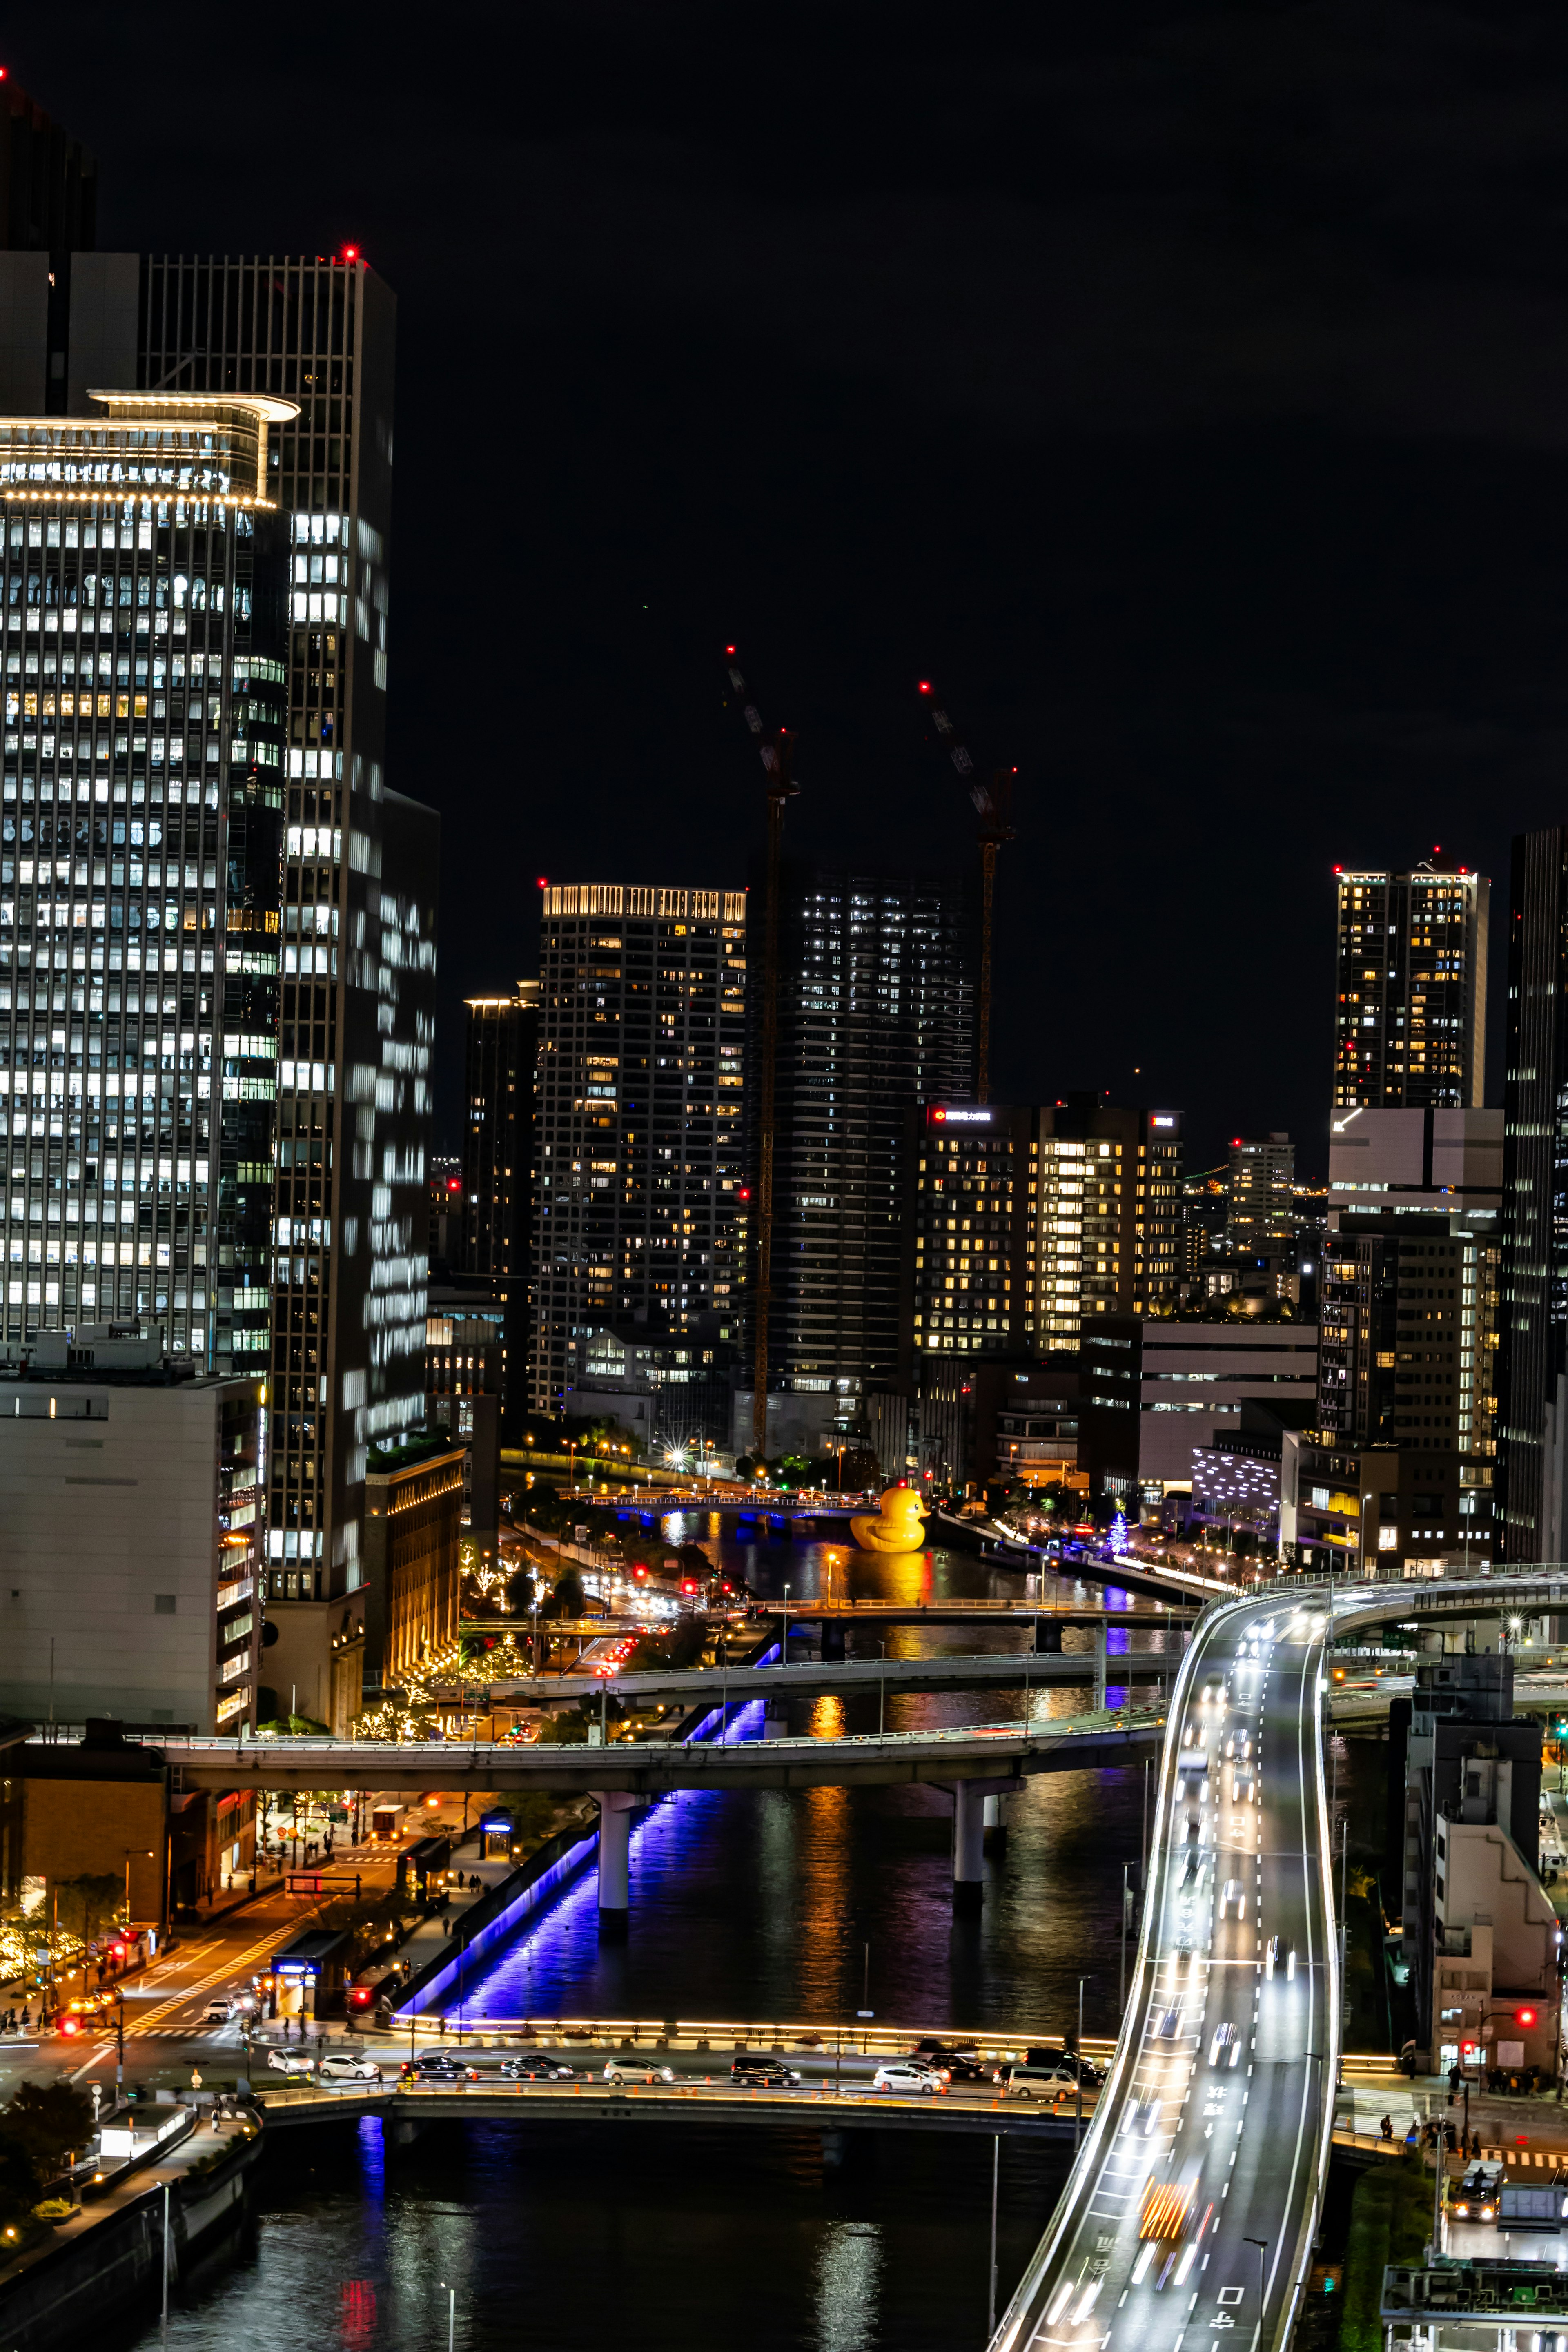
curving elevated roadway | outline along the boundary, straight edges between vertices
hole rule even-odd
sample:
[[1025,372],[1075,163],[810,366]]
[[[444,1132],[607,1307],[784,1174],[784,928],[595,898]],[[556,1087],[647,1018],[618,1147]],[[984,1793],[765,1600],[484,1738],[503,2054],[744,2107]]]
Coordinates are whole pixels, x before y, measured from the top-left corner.
[[1392,1621],[1423,1623],[1568,1607],[1568,1570],[1414,1583],[1302,1587],[1212,1609],[1200,1622],[1173,1695],[1163,1754],[1150,1885],[1133,1987],[1110,2079],[1063,2196],[994,2338],[994,2352],[1272,2352],[1289,2338],[1310,2261],[1330,2147],[1341,2007],[1321,1725],[1327,1632]]

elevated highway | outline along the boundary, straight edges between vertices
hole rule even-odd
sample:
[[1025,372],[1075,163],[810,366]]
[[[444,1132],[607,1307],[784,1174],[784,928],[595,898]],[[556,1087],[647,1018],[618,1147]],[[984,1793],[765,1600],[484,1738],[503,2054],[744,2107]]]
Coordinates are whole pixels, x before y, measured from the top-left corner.
[[1162,1760],[1150,1885],[1131,2000],[1105,2091],[1061,2200],[994,2338],[995,2352],[1171,2351],[1232,2341],[1269,2352],[1289,2339],[1306,2277],[1331,2144],[1341,2009],[1321,1733],[1326,1637],[1379,1622],[1436,1624],[1480,1616],[1539,1614],[1568,1604],[1568,1570],[1395,1584],[1302,1585],[1211,1609],[1201,1621],[1173,1695]]
[[444,1741],[395,1744],[327,1740],[313,1737],[236,1740],[202,1738],[149,1741],[178,1772],[183,1789],[349,1790],[490,1793],[533,1788],[558,1792],[622,1793],[649,1797],[684,1789],[781,1789],[839,1785],[1003,1783],[1050,1770],[1093,1769],[1149,1751],[1163,1737],[1164,1711],[1122,1708],[1074,1717],[846,1738],[613,1741],[605,1745]]
[[1142,1684],[1162,1681],[1180,1665],[1180,1653],[1140,1649],[1106,1653],[1097,1649],[1047,1654],[1029,1651],[904,1658],[805,1661],[746,1668],[645,1669],[604,1675],[590,1672],[490,1682],[485,1685],[494,1701],[543,1706],[609,1692],[625,1700],[676,1699],[683,1705],[706,1701],[733,1704],[765,1696],[1001,1686],[1024,1688]]

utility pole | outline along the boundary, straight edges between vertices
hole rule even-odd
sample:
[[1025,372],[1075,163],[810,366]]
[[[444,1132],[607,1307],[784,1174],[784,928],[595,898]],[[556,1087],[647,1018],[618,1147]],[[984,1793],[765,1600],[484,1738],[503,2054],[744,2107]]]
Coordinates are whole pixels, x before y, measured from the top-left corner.
[[780,875],[784,806],[800,791],[792,775],[793,742],[784,729],[766,736],[759,712],[750,699],[743,677],[734,663],[735,646],[726,646],[731,686],[742,701],[744,719],[751,733],[757,738],[767,782],[767,861],[759,1102],[759,1159],[755,1211],[756,1227],[752,1443],[755,1454],[765,1455],[773,1213]]

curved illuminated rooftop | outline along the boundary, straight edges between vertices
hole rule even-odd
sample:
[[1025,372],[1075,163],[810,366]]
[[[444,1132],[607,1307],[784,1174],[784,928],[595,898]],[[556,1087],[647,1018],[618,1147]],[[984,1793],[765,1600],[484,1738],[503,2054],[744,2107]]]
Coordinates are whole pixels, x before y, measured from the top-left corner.
[[89,389],[86,396],[109,407],[162,410],[225,409],[247,412],[266,422],[286,422],[300,415],[299,404],[275,395],[236,393],[206,393],[159,392]]

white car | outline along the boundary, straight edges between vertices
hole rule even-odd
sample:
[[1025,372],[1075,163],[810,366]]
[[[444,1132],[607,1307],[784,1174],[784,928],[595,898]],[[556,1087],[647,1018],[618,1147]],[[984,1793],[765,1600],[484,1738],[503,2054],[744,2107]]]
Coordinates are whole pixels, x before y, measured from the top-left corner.
[[314,2059],[304,2048],[274,2047],[268,2050],[267,2063],[268,2069],[289,2076],[310,2076],[314,2070]]
[[611,2060],[603,2069],[603,2079],[613,2085],[620,2086],[628,2082],[648,2085],[675,2083],[676,2076],[673,2069],[667,2064],[660,2065],[648,2063]]
[[878,2066],[873,2080],[873,2088],[900,2093],[927,2095],[937,2093],[942,2087],[940,2078],[933,2071],[909,2062],[895,2061]]
[[378,2083],[383,2079],[381,2067],[374,2060],[362,2054],[339,2053],[329,2054],[321,2059],[318,2071],[319,2077],[322,2082],[340,2081],[374,2081]]
[[1231,1905],[1235,1905],[1235,1916],[1239,1922],[1245,1916],[1245,1896],[1240,1882],[1233,1878],[1225,1881],[1220,1898],[1220,1916],[1222,1920],[1230,1916]]
[[1209,2061],[1211,2066],[1217,2067],[1224,2063],[1234,2069],[1239,2060],[1240,2045],[1238,2031],[1234,2023],[1223,2022],[1216,2027],[1211,2041]]

